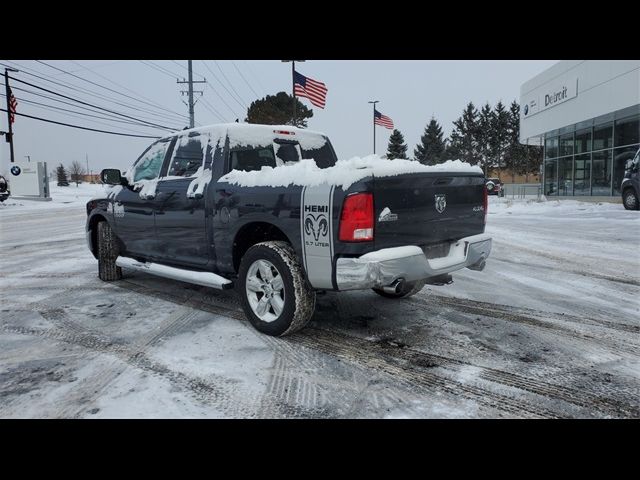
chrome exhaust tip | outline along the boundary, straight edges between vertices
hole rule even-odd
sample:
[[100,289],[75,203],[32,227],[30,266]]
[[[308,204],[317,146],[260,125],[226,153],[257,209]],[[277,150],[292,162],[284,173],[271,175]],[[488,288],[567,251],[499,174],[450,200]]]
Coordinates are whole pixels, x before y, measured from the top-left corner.
[[397,279],[388,286],[385,286],[381,289],[386,293],[391,294],[396,294],[400,292],[402,287],[404,283],[404,279]]
[[481,271],[485,268],[486,264],[486,260],[484,257],[474,264],[475,265],[468,266],[469,269],[477,271]]

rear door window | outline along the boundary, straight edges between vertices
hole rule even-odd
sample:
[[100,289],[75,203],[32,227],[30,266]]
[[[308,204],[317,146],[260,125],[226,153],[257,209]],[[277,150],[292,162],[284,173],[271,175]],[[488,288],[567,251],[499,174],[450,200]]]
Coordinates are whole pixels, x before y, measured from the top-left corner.
[[202,147],[200,135],[191,135],[189,136],[183,136],[178,139],[174,149],[172,157],[166,174],[169,178],[175,176],[182,177],[189,177],[194,176],[199,168],[203,166],[204,154],[204,150]]
[[265,166],[272,167],[276,167],[276,160],[273,147],[270,144],[269,146],[253,148],[255,147],[239,148],[233,149],[230,154],[231,170],[251,171],[260,169]]

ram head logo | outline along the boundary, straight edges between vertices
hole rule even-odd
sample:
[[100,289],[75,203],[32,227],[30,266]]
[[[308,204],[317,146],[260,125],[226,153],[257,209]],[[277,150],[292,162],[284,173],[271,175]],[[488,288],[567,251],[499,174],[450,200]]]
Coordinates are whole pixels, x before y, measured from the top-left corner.
[[438,212],[442,214],[445,209],[447,204],[446,201],[446,194],[436,194],[435,197],[435,207]]
[[305,218],[304,230],[307,235],[311,235],[313,234],[315,241],[319,241],[320,236],[326,237],[328,232],[328,222],[326,216],[322,214],[318,215],[317,217],[309,213]]

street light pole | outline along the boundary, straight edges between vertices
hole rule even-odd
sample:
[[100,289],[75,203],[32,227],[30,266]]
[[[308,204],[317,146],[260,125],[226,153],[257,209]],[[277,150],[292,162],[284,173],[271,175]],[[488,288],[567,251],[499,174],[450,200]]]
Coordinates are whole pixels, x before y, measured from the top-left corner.
[[376,100],[377,101],[370,101],[367,103],[373,104],[373,116],[372,120],[373,124],[373,154],[375,155],[376,146],[375,127],[375,105],[380,102]]

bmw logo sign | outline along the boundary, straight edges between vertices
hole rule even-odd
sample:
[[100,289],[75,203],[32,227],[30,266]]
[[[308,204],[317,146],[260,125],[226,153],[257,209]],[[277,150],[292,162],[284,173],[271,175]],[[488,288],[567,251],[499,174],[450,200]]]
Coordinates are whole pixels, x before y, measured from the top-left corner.
[[21,168],[19,166],[15,165],[13,166],[12,166],[10,170],[11,172],[14,176],[18,176],[21,172]]
[[527,103],[524,107],[524,114],[527,115],[528,113],[528,105]]

